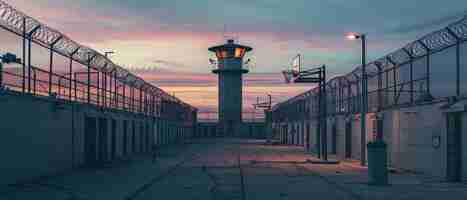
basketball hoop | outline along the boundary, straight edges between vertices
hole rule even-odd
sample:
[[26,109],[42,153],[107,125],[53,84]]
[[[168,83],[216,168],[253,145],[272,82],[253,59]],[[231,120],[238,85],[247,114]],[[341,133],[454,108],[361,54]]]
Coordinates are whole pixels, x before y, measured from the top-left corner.
[[300,76],[302,69],[301,71],[302,65],[302,57],[300,54],[296,54],[298,55],[294,57],[291,63],[286,69],[282,71],[283,76],[286,83],[290,83],[294,81],[294,79],[298,78]]

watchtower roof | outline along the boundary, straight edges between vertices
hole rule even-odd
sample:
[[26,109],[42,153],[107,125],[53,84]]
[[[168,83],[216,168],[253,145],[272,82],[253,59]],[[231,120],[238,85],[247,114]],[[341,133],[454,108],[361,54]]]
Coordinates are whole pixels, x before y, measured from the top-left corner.
[[226,44],[216,46],[208,48],[209,51],[216,52],[216,51],[230,49],[241,48],[245,49],[246,52],[248,52],[252,50],[252,48],[247,46],[236,44],[235,44],[234,40],[230,39],[231,40],[228,40]]

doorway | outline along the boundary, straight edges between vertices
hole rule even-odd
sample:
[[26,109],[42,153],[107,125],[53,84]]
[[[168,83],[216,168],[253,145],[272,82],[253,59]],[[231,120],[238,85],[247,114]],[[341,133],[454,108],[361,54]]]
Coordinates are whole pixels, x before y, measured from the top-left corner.
[[345,158],[351,158],[352,152],[352,139],[351,141],[352,135],[352,124],[350,120],[347,120],[345,124]]
[[306,140],[305,138],[306,145],[306,149],[309,150],[310,150],[310,124],[308,123],[306,123]]
[[98,140],[99,146],[98,161],[101,163],[105,162],[107,160],[108,140],[107,134],[108,130],[108,126],[107,119],[105,118],[99,118],[99,136]]
[[144,123],[142,122],[138,124],[140,124],[140,130],[138,135],[139,137],[139,153],[145,152],[144,151],[145,145],[144,140],[145,136],[144,138],[145,133],[144,128]]
[[132,133],[131,138],[131,153],[134,154],[136,153],[136,121],[132,121],[132,131],[131,135]]
[[154,134],[151,134],[151,128],[149,123],[146,123],[146,143],[145,148],[146,146],[145,152],[149,152],[153,143],[152,137],[150,137]]
[[97,124],[96,119],[91,117],[85,117],[85,132],[84,136],[85,146],[84,150],[85,152],[85,165],[91,166],[95,164],[97,160],[96,154],[97,148],[97,136],[96,138]]
[[335,121],[334,122],[332,125],[332,132],[331,136],[332,138],[331,137],[332,143],[332,154],[337,154],[337,125]]
[[125,120],[123,122],[123,141],[122,139],[123,143],[123,154],[125,157],[128,153],[128,122],[129,121]]
[[117,121],[114,119],[112,119],[111,122],[111,160],[114,160],[116,157],[117,135],[116,137],[117,133]]
[[462,146],[461,142],[462,118],[462,113],[448,113],[447,118],[447,180],[453,182],[457,182],[461,181],[461,177],[462,175],[461,171],[462,167]]

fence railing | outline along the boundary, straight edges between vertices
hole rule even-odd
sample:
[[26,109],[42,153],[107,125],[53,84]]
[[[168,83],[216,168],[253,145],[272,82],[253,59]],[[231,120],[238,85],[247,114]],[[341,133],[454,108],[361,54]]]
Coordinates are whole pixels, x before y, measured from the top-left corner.
[[[467,97],[467,45],[467,16],[462,19],[441,29],[431,33],[393,52],[367,64],[366,69],[368,80],[368,110],[372,112],[398,106],[415,104],[430,101],[442,101],[450,97],[462,98]],[[327,81],[327,100],[326,104],[329,115],[338,114],[359,113],[361,90],[361,65],[347,74]],[[273,106],[273,117],[275,121],[280,121],[316,117],[318,113],[317,89],[313,89]]]
[[90,104],[101,107],[115,109],[168,119],[194,121],[197,109],[140,78],[112,61],[97,51],[76,42],[60,32],[17,10],[11,6],[0,0],[0,31],[1,37],[8,41],[0,45],[0,52],[11,52],[21,57],[21,62],[14,64],[5,64],[0,70],[1,79],[0,86],[5,86],[9,89],[24,93],[43,96],[48,96],[69,101],[73,101]]
[[[242,121],[245,122],[263,122],[265,121],[265,117],[263,112],[258,112],[260,111],[256,112],[242,112]],[[198,115],[198,122],[208,122],[215,123],[219,121],[218,112],[199,112]]]

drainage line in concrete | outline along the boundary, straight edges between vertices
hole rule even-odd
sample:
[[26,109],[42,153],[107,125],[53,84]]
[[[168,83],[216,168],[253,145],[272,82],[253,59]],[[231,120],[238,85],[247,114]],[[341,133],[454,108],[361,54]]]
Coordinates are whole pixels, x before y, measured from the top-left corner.
[[240,173],[241,183],[241,184],[242,200],[246,200],[246,196],[245,189],[244,179],[243,170],[241,164],[240,154],[238,154],[238,165]]
[[135,191],[131,193],[124,198],[126,200],[133,200],[135,199],[141,194],[147,190],[152,186],[158,182],[165,179],[167,177],[174,174],[174,172],[186,163],[190,161],[196,160],[199,157],[195,155],[193,155],[186,159],[185,159],[178,163],[174,166],[170,168],[164,173],[152,179],[148,182],[140,187]]

